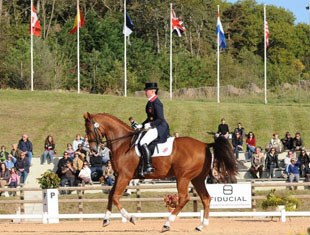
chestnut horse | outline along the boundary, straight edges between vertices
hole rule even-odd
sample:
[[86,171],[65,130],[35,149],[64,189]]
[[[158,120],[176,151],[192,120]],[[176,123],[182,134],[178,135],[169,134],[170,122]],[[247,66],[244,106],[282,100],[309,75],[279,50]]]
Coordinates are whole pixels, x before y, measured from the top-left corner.
[[[162,232],[170,230],[170,225],[175,219],[178,214],[190,199],[188,189],[190,182],[194,186],[202,202],[204,210],[204,217],[196,230],[201,231],[209,222],[210,196],[205,187],[205,181],[211,170],[215,161],[217,166],[219,173],[226,176],[235,177],[237,173],[237,167],[235,158],[230,144],[226,138],[217,138],[213,144],[207,144],[190,137],[179,137],[174,140],[172,154],[167,157],[157,157],[152,159],[153,165],[156,171],[144,177],[148,179],[163,179],[175,176],[176,180],[179,200],[177,206],[169,216],[163,226]],[[102,139],[106,137],[106,142],[112,153],[111,160],[116,176],[115,182],[109,194],[105,216],[103,220],[103,226],[109,225],[112,208],[112,203],[115,205],[124,217],[134,224],[136,221],[135,217],[129,214],[122,206],[120,202],[120,198],[129,183],[131,179],[135,178],[140,159],[136,153],[134,148],[131,148],[131,142],[135,132],[131,127],[115,117],[106,113],[91,114],[86,113],[84,114],[86,133],[89,139],[91,149],[97,151]],[[214,160],[211,153],[210,148],[213,147],[214,156]]]

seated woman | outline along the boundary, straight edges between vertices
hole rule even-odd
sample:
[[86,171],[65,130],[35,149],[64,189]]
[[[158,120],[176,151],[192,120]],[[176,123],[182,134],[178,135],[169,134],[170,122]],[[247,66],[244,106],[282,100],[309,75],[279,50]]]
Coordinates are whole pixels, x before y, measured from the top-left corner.
[[290,133],[291,132],[286,132],[285,137],[281,139],[281,140],[283,147],[284,150],[292,150],[293,148],[293,138]]
[[105,183],[110,186],[112,186],[114,183],[115,179],[114,175],[114,171],[112,167],[111,161],[108,161],[105,169],[104,172]]
[[44,164],[46,160],[49,163],[47,164],[53,163],[55,151],[55,143],[53,137],[50,135],[48,135],[45,140],[44,145],[44,150],[41,159],[41,164]]
[[5,163],[1,162],[3,163],[0,163],[0,196],[2,195],[3,191],[1,189],[6,187],[4,186],[7,186],[10,176],[10,172],[7,168],[5,164]]
[[83,167],[80,171],[78,175],[79,180],[81,181],[82,185],[88,184],[92,184],[91,174],[91,170],[90,169],[87,161],[84,161],[83,166]]
[[249,170],[253,178],[258,178],[257,173],[259,173],[259,178],[263,178],[262,177],[264,162],[264,155],[261,150],[263,150],[259,147],[256,147],[255,152],[252,157],[251,166],[250,170]]
[[276,148],[271,148],[269,152],[267,154],[265,162],[265,166],[269,173],[269,178],[273,178],[274,177],[273,172],[274,174],[274,169],[279,167],[278,164],[278,155],[275,149]]
[[246,159],[247,161],[251,161],[253,153],[255,152],[256,144],[256,139],[254,133],[251,131],[250,131],[247,136],[246,143],[246,152],[247,150]]

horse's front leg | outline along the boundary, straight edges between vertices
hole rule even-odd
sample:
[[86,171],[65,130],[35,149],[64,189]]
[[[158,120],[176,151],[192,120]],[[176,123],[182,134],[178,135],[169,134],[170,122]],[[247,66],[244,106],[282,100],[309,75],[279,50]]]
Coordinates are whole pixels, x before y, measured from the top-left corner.
[[188,192],[189,180],[185,179],[177,179],[177,184],[178,194],[179,198],[177,207],[176,207],[168,217],[167,220],[163,226],[162,231],[163,232],[169,231],[171,223],[175,221],[176,217],[183,208],[187,203],[190,199]]
[[108,201],[107,209],[103,221],[103,226],[105,226],[109,225],[110,221],[110,217],[112,209],[112,203],[116,206],[122,215],[124,217],[132,223],[135,224],[136,220],[136,218],[135,217],[130,215],[122,206],[120,202],[120,199],[123,193],[131,178],[119,175],[118,175],[112,188],[109,194]]

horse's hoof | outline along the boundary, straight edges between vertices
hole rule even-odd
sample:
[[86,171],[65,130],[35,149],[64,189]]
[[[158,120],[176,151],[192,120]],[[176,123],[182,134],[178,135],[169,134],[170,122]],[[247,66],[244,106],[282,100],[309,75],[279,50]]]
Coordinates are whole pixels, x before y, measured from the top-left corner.
[[131,216],[129,221],[133,224],[135,225],[136,223],[136,217],[135,216]]
[[111,222],[107,219],[104,219],[103,222],[103,227],[105,227],[109,225],[110,223]]
[[162,233],[165,232],[169,231],[170,229],[170,227],[165,225],[164,225],[162,229]]

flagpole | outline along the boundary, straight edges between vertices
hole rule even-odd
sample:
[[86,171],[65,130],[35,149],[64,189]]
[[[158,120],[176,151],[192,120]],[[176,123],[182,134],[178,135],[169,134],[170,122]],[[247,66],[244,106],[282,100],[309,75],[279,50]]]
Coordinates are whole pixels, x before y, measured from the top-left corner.
[[[30,51],[31,57],[31,91],[33,91],[33,77],[34,73],[33,68],[33,28],[35,27],[32,27],[32,17],[31,15],[30,24],[31,31],[30,35],[31,47]],[[31,4],[30,9],[32,13],[33,0],[31,0]]]
[[[124,97],[127,97],[127,46],[126,33],[124,33]],[[125,31],[126,23],[126,0],[124,0],[124,29]]]
[[264,4],[264,90],[265,100],[265,104],[267,104],[267,60],[266,56],[267,52],[267,48],[266,33],[266,4]]
[[[220,81],[219,77],[220,73],[220,66],[219,61],[220,63],[220,49],[219,51],[220,44],[219,46],[220,38],[219,40],[220,35],[219,35],[220,33],[218,29],[217,36],[217,103],[220,103],[220,95],[219,97],[220,89]],[[219,5],[217,5],[218,11],[218,16],[216,17],[219,17]]]
[[79,41],[79,37],[80,19],[81,16],[79,14],[79,0],[77,0],[77,83],[78,81],[77,87],[78,85],[77,89],[78,95],[80,92],[80,56],[79,43],[80,45]]
[[170,102],[172,99],[172,3],[170,3]]

